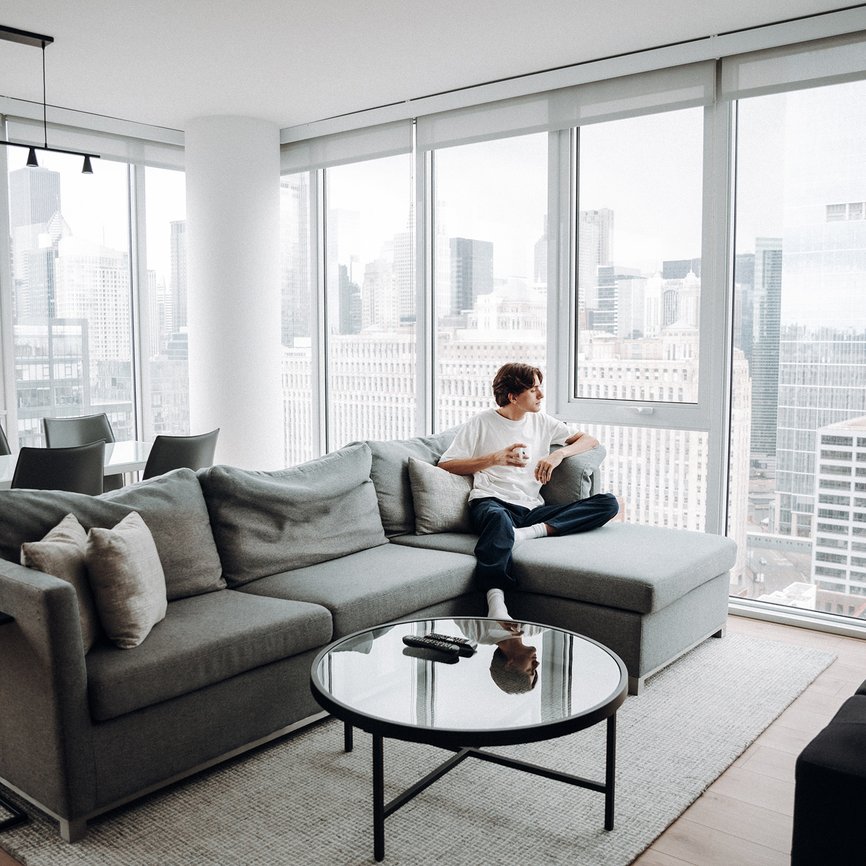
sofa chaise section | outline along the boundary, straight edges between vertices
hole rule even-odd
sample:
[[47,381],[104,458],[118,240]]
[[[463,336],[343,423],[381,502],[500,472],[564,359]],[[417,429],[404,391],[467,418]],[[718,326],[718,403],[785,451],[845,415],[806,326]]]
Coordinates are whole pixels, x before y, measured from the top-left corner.
[[[509,613],[519,618],[568,628],[604,643],[620,655],[628,668],[630,693],[638,694],[648,676],[711,635],[722,636],[728,611],[729,571],[736,558],[736,543],[718,535],[614,521],[589,533],[525,542],[514,550],[513,566],[516,588],[507,592]],[[477,537],[470,532],[449,531],[420,534],[415,531],[418,522],[417,491],[413,491],[408,465],[411,458],[435,464],[453,437],[453,432],[406,442],[370,443],[373,454],[372,472],[377,484],[384,526],[394,544],[430,553],[436,550],[472,555]],[[549,504],[571,501],[600,492],[600,466],[606,451],[601,447],[563,461],[541,493]]]

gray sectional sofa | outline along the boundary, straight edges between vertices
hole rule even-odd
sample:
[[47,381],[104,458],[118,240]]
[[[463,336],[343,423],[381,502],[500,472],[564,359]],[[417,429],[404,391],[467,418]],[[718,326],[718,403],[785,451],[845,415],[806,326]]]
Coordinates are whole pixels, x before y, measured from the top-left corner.
[[[429,470],[449,443],[451,434],[394,442],[357,443],[306,464],[278,472],[255,472],[221,465],[197,472],[180,470],[97,497],[54,491],[0,490],[0,782],[57,819],[64,839],[80,839],[90,818],[149,791],[281,735],[321,714],[309,691],[309,665],[320,648],[333,639],[375,624],[405,618],[485,614],[484,599],[473,584],[473,537],[461,523],[460,504],[422,486],[408,468]],[[626,661],[634,694],[647,676],[710,635],[722,635],[727,612],[728,574],[736,553],[732,541],[712,535],[614,522],[589,534],[524,543],[514,553],[520,589],[507,598],[512,616],[571,628],[611,646]],[[139,646],[122,650],[103,636],[85,653],[76,592],[71,582],[19,565],[21,543],[38,541],[71,512],[84,527],[113,527],[132,510],[139,513],[153,536],[165,576],[168,611]],[[544,495],[552,501],[593,492],[603,449],[564,461]],[[416,512],[438,502],[448,531],[431,531]]]

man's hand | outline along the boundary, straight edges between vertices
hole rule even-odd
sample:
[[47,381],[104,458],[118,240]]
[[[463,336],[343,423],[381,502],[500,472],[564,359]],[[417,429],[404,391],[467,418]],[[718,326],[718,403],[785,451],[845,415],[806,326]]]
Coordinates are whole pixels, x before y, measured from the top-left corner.
[[524,443],[516,442],[501,450],[474,458],[456,459],[439,462],[438,466],[446,471],[459,475],[470,475],[496,465],[522,467],[526,466],[527,461],[522,458],[519,450],[527,447]]
[[493,453],[493,465],[501,465],[522,467],[526,465],[527,461],[524,457],[520,449],[527,449],[526,443],[518,442],[512,444],[501,450]]
[[534,473],[536,480],[543,484],[547,483],[550,479],[554,470],[562,461],[561,449],[539,460],[536,465]]

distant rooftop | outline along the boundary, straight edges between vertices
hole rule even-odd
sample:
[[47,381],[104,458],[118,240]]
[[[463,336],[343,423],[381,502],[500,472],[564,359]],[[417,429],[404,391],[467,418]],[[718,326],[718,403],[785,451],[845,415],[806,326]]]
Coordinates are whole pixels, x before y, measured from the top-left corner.
[[821,428],[819,432],[837,430],[845,430],[866,431],[866,415],[861,417],[849,419],[831,424]]

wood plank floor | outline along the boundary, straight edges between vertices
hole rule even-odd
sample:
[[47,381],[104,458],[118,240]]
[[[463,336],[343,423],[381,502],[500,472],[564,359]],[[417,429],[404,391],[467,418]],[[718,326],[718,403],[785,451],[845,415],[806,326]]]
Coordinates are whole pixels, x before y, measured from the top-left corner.
[[[789,866],[794,787],[794,762],[799,751],[829,720],[841,704],[866,678],[866,641],[749,619],[732,615],[728,621],[728,633],[744,633],[803,646],[814,646],[834,652],[838,658],[806,690],[712,786],[634,862],[636,866]],[[21,866],[19,862],[0,850],[0,866]]]

